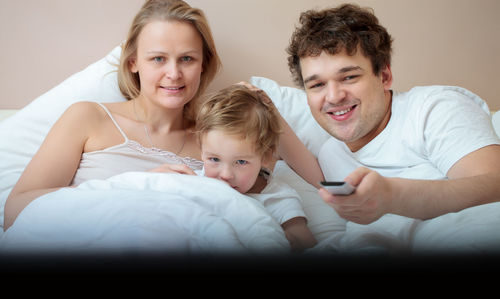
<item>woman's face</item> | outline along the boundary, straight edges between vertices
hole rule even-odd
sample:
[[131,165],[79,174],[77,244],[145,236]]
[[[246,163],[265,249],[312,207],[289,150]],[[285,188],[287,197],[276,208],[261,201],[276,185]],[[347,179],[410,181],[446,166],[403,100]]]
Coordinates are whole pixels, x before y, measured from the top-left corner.
[[194,97],[198,90],[202,71],[203,53],[203,41],[197,30],[189,23],[177,21],[155,21],[146,25],[142,30],[138,38],[137,56],[130,63],[131,72],[139,73],[141,95],[161,106],[172,109],[182,108]]

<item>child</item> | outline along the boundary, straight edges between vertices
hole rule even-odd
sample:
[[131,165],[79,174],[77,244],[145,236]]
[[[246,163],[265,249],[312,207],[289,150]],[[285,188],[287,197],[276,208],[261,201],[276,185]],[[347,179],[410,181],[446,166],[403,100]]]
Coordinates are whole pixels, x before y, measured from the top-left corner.
[[316,240],[306,225],[307,221],[301,206],[298,193],[287,185],[275,179],[266,168],[274,161],[273,156],[277,149],[280,132],[280,122],[278,112],[270,100],[242,85],[234,85],[211,96],[202,106],[196,119],[196,129],[201,146],[202,158],[205,176],[222,180],[241,193],[244,193],[260,201],[270,213],[281,225],[294,251],[301,251],[316,244]]

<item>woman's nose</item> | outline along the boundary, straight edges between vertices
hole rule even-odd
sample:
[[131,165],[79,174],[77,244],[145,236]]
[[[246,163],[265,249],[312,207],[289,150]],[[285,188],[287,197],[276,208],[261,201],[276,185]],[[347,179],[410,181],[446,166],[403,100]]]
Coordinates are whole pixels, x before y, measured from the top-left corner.
[[166,75],[169,79],[174,80],[176,80],[180,78],[181,76],[181,71],[178,64],[174,62],[173,62],[166,64]]

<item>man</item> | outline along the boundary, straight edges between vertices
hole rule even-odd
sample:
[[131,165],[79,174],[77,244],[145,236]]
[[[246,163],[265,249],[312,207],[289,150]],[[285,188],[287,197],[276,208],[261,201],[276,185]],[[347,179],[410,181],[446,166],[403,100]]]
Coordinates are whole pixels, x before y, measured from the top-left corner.
[[391,66],[392,38],[371,11],[354,5],[342,5],[336,8],[319,11],[307,11],[300,16],[300,25],[293,34],[288,50],[290,69],[297,83],[305,89],[312,114],[318,123],[334,137],[326,142],[319,153],[318,160],[326,180],[344,180],[356,187],[356,192],[347,196],[334,196],[324,189],[319,191],[322,198],[344,218],[362,224],[371,223],[387,213],[422,219],[427,219],[473,206],[500,200],[500,141],[492,129],[491,122],[483,101],[467,90],[456,87],[435,86],[414,88],[405,93],[394,92],[390,89],[393,81]]

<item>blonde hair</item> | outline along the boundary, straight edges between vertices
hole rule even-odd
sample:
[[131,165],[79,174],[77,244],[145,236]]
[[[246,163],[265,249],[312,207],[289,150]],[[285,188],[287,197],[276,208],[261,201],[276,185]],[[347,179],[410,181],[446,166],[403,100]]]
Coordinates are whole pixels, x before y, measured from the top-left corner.
[[186,22],[193,25],[199,33],[203,42],[203,52],[202,73],[198,90],[194,97],[185,107],[185,117],[190,121],[194,121],[196,108],[198,100],[221,67],[220,59],[217,53],[214,40],[207,20],[203,12],[199,9],[193,8],[183,1],[179,0],[147,0],[135,17],[130,28],[127,39],[123,45],[118,70],[118,84],[121,92],[126,99],[130,100],[139,96],[140,92],[140,85],[139,74],[132,72],[129,67],[131,59],[136,56],[138,47],[137,43],[139,35],[145,26],[153,21],[175,21]]
[[255,151],[262,156],[275,153],[277,148],[281,131],[280,122],[278,112],[272,102],[263,101],[259,94],[241,85],[233,85],[210,96],[202,105],[197,115],[196,124],[196,131],[200,141],[202,136],[212,130],[221,130],[229,134],[239,136],[248,140],[255,144]]

